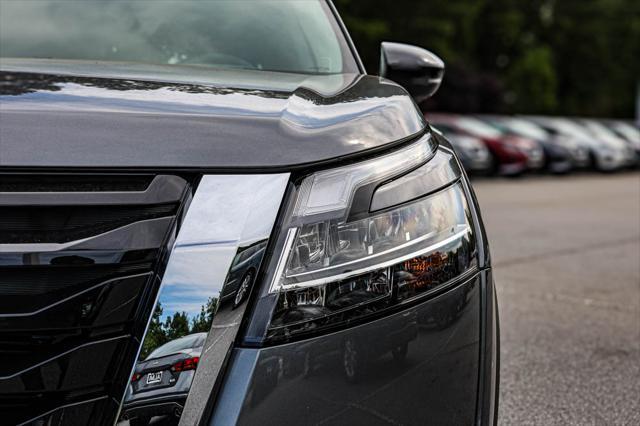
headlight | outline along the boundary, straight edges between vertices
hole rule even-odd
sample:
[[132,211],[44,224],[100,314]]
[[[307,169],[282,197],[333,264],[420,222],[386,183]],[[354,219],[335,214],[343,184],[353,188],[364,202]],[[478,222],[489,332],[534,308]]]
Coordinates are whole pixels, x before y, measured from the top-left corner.
[[316,173],[305,178],[296,186],[285,215],[267,276],[256,306],[246,338],[249,343],[271,343],[299,338],[353,324],[393,310],[442,288],[476,266],[476,246],[465,192],[460,181],[460,170],[452,152],[435,146],[427,136],[406,148],[376,159],[348,166]]

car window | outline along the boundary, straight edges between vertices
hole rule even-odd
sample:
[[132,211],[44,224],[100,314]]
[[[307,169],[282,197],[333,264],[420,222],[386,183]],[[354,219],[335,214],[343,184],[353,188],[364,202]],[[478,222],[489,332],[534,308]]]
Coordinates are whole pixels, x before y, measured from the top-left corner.
[[48,58],[68,60],[119,61],[158,64],[198,65],[222,68],[235,68],[304,73],[332,73],[357,72],[356,63],[325,0],[258,0],[228,1],[168,0],[157,1],[139,0],[85,0],[31,0],[27,1],[3,1],[0,17],[0,51],[3,57],[22,58]]
[[628,140],[640,143],[640,131],[635,127],[629,124],[622,122],[614,123],[613,122],[612,126],[616,131]]
[[238,254],[235,257],[232,263],[232,266],[235,266],[245,261],[250,258],[250,257],[255,251],[255,247],[253,246],[248,248],[247,248],[242,251]]
[[155,349],[146,359],[150,359],[157,358],[177,353],[184,350],[198,347],[203,345],[205,333],[196,333],[173,340]]
[[574,123],[569,120],[560,118],[554,119],[555,126],[560,132],[577,137],[591,139],[591,136],[588,131],[587,131],[580,126]]
[[599,137],[610,139],[617,139],[615,133],[610,130],[603,125],[595,121],[588,120],[584,122],[585,126],[595,135]]

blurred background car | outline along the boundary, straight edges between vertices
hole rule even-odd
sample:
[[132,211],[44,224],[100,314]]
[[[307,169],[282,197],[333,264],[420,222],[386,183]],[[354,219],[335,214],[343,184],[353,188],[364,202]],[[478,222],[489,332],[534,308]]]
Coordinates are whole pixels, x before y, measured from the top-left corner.
[[603,144],[613,147],[623,153],[623,165],[627,167],[632,167],[636,165],[636,153],[633,147],[623,138],[612,131],[595,119],[576,119],[576,122],[583,127],[586,131],[591,133],[595,139]]
[[477,138],[483,142],[490,152],[492,164],[491,169],[493,173],[502,175],[515,176],[531,170],[540,170],[544,165],[545,161],[543,149],[539,143],[531,139],[504,133],[495,127],[485,123],[478,119],[468,116],[445,114],[430,113],[425,116],[429,122],[444,133],[448,138],[452,135],[457,135]]
[[[492,170],[493,161],[489,150],[480,138],[475,137],[458,133],[452,131],[448,131],[446,136],[452,145],[464,167],[467,173],[474,175],[488,175]],[[442,133],[437,127],[432,127],[433,130]]]
[[177,422],[181,415],[199,360],[203,348],[207,333],[203,332],[188,335],[172,340],[160,346],[148,355],[146,359],[137,363],[129,387],[125,396],[122,418],[129,421],[129,426],[145,426],[149,424],[153,417],[168,417]]
[[586,130],[579,124],[567,118],[553,117],[545,117],[533,116],[528,118],[553,134],[564,135],[572,138],[584,146],[588,147],[591,160],[591,167],[599,171],[607,172],[619,170],[628,164],[628,150],[616,142],[600,138]]
[[640,167],[640,130],[629,122],[618,120],[603,120],[602,123],[624,140],[632,147],[635,152],[636,158],[636,167]]
[[542,148],[544,153],[545,163],[544,168],[548,171],[554,173],[566,173],[572,170],[576,166],[580,167],[582,163],[588,161],[588,151],[581,149],[577,149],[569,144],[560,137],[554,137],[543,129],[532,123],[518,118],[503,116],[484,115],[477,117],[508,135],[517,136],[530,139],[539,143]]

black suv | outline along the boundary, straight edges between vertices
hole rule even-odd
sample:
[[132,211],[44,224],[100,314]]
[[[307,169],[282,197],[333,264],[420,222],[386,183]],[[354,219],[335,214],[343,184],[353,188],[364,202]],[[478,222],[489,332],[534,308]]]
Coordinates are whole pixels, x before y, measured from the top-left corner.
[[[497,407],[498,321],[487,240],[473,191],[449,142],[430,128],[416,104],[435,93],[444,75],[444,63],[425,49],[396,43],[382,43],[379,76],[367,74],[333,5],[328,1],[119,1],[34,0],[1,2],[0,20],[0,376],[1,424],[67,425],[160,424],[207,425],[256,424],[493,424]],[[188,342],[197,335],[197,348],[168,353],[171,363],[157,354]]]

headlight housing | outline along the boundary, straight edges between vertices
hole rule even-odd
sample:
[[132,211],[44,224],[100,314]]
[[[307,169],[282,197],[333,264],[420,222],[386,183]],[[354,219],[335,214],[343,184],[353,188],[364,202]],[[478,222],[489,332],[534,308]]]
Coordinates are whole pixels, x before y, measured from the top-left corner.
[[438,147],[428,135],[409,146],[384,156],[352,165],[319,172],[304,178],[293,188],[271,259],[245,338],[246,344],[269,344],[293,340],[355,324],[397,309],[445,287],[477,266],[476,246],[470,213],[461,178],[461,171],[452,151]]

